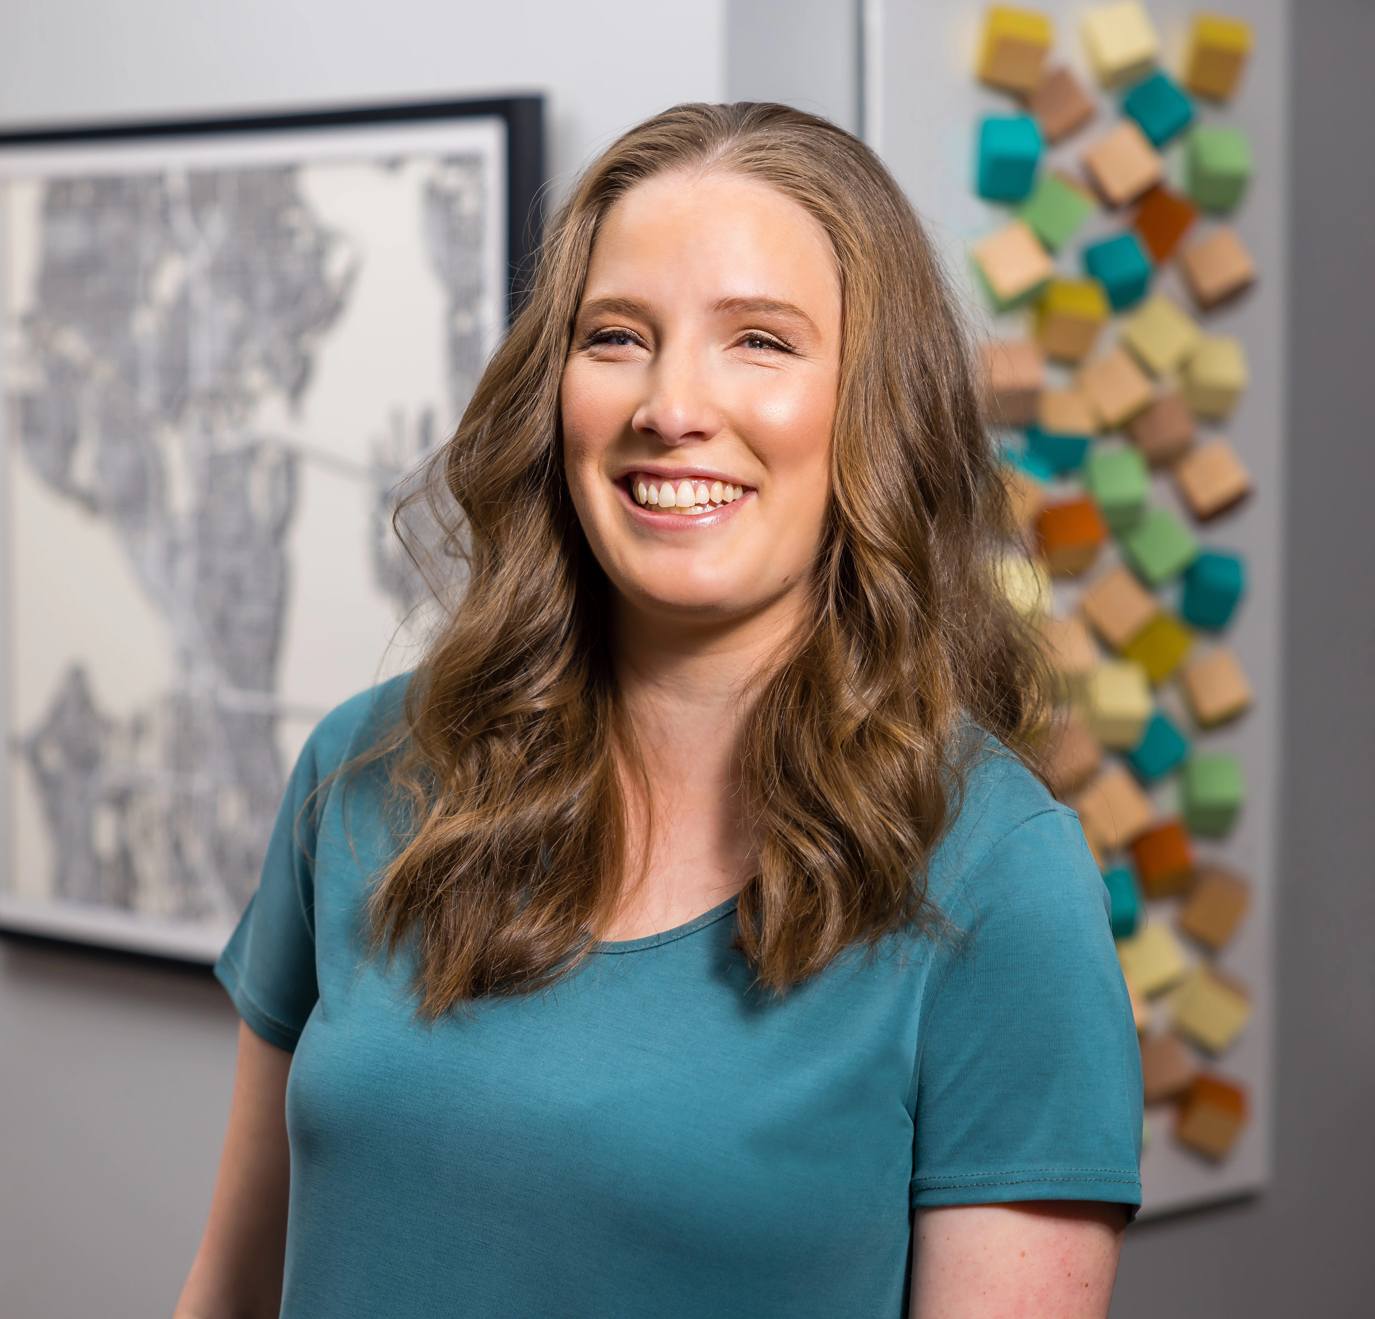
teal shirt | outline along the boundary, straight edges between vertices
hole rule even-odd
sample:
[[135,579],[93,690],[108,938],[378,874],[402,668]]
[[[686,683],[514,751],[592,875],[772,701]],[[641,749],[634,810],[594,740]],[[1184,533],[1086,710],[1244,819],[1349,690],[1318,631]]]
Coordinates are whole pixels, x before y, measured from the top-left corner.
[[1020,764],[995,749],[971,774],[962,811],[932,861],[930,893],[946,920],[943,934],[894,936],[877,956],[848,955],[780,1000],[756,992],[733,942],[734,902],[655,937],[602,945],[571,977],[539,995],[489,999],[430,1026],[417,1022],[409,967],[370,958],[360,934],[365,893],[393,847],[377,771],[325,781],[395,715],[402,688],[397,681],[347,702],[316,727],[291,778],[258,892],[216,967],[246,1023],[268,1042],[294,1052],[287,1095],[291,1188],[283,1310],[286,1319],[437,1319],[441,1316],[665,1316],[901,1319],[906,1309],[913,1207],[1055,1198],[1140,1204],[1141,1071],[1131,1012],[1109,932],[1105,889],[1073,813],[1056,803]]

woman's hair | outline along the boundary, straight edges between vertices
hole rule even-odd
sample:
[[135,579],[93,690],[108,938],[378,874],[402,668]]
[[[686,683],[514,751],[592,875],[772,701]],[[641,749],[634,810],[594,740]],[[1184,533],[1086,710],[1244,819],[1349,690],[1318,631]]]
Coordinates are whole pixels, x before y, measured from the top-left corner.
[[980,422],[979,393],[957,310],[919,220],[886,169],[861,141],[822,119],[778,104],[680,105],[628,131],[585,172],[548,230],[528,300],[484,373],[456,432],[431,465],[428,497],[466,523],[467,589],[432,641],[407,690],[404,727],[384,750],[410,825],[371,902],[372,937],[389,953],[413,949],[423,1014],[432,1016],[485,994],[541,988],[575,965],[607,926],[627,882],[627,808],[617,764],[638,764],[632,732],[620,717],[610,644],[609,584],[587,545],[567,489],[561,450],[559,388],[594,243],[606,212],[636,184],[668,171],[723,171],[766,183],[804,207],[829,234],[843,287],[843,341],[831,463],[833,490],[811,588],[809,621],[794,648],[759,685],[740,748],[741,792],[758,840],[757,867],[739,895],[736,939],[762,987],[780,992],[820,971],[844,951],[925,919],[927,862],[957,806],[967,729],[981,727],[1027,757],[1026,732],[1043,706],[1036,648],[991,571],[1005,542],[1005,499],[996,458]]

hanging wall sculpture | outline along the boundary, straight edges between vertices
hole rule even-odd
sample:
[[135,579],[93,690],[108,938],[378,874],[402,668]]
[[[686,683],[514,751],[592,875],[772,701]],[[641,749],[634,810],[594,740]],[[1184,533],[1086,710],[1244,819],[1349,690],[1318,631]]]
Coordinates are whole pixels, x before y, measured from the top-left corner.
[[532,237],[527,221],[542,170],[538,97],[224,121],[26,133],[0,138],[0,257],[3,280],[4,755],[0,772],[5,847],[0,875],[0,927],[211,961],[252,894],[290,765],[314,722],[333,705],[406,663],[407,624],[426,592],[390,531],[397,485],[460,415],[485,359],[506,326],[511,273]]
[[[1252,493],[1244,436],[1225,436],[1227,420],[1248,382],[1246,344],[1209,326],[1211,317],[1246,295],[1259,273],[1231,221],[1245,202],[1254,162],[1246,134],[1226,121],[1225,108],[1245,73],[1253,32],[1239,19],[1196,14],[1178,64],[1166,70],[1153,16],[1136,0],[1087,7],[1072,32],[1098,85],[1087,87],[1058,54],[1050,15],[1003,5],[986,10],[977,73],[983,83],[1008,94],[1007,112],[988,115],[977,126],[973,186],[980,197],[1009,207],[1004,223],[970,245],[976,275],[996,313],[1025,310],[1027,335],[984,345],[991,418],[1005,432],[1008,488],[1029,555],[1006,564],[1007,589],[1044,632],[1060,700],[1049,734],[1048,761],[1055,787],[1077,810],[1110,894],[1112,928],[1138,1019],[1150,1140],[1169,1139],[1205,1161],[1225,1161],[1248,1120],[1248,1085],[1228,1070],[1228,1054],[1251,1015],[1251,991],[1218,965],[1249,909],[1249,879],[1216,858],[1246,804],[1247,771],[1238,754],[1214,746],[1218,731],[1245,717],[1254,700],[1244,661],[1228,643],[1228,630],[1247,593],[1247,564],[1226,542],[1227,521]],[[1091,241],[1075,243],[1082,225],[1105,210],[1113,223]],[[1163,473],[1175,497],[1157,499]]]

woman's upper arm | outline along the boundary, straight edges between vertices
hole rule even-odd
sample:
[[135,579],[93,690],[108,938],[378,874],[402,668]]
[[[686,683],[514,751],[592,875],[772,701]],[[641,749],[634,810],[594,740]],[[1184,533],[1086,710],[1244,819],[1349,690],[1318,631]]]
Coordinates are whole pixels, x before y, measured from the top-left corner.
[[286,1089],[292,1055],[262,1039],[241,1022],[236,1076],[228,1126],[206,1230],[175,1313],[175,1319],[273,1319],[280,1310],[290,1172],[290,1161],[285,1114]]
[[1126,1216],[1121,1205],[1090,1201],[1029,1201],[1009,1204],[969,1205],[919,1209],[915,1216],[911,1316],[915,1319],[1102,1319],[1108,1314]]

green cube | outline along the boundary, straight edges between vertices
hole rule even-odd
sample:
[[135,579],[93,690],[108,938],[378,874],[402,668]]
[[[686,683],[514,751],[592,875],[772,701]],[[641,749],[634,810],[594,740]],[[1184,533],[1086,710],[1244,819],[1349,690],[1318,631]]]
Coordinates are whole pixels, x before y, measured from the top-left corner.
[[1211,126],[1197,128],[1189,135],[1186,159],[1187,191],[1204,210],[1219,213],[1230,212],[1241,200],[1253,171],[1253,161],[1248,139],[1241,128]]
[[1054,252],[1068,242],[1097,207],[1096,200],[1085,190],[1060,174],[1049,172],[1041,177],[1031,195],[1017,214],[1036,234],[1049,251]]
[[1084,467],[1084,484],[1097,504],[1110,528],[1119,533],[1132,526],[1142,515],[1150,484],[1147,466],[1139,450],[1134,447],[1095,447],[1088,457]]
[[1175,517],[1165,510],[1155,509],[1146,513],[1131,527],[1122,534],[1121,542],[1124,553],[1139,576],[1152,587],[1157,587],[1186,570],[1199,554],[1199,545],[1193,536]]
[[1229,752],[1193,756],[1184,767],[1181,784],[1183,813],[1190,830],[1196,835],[1208,837],[1222,836],[1230,830],[1245,800],[1246,788],[1239,758]]

